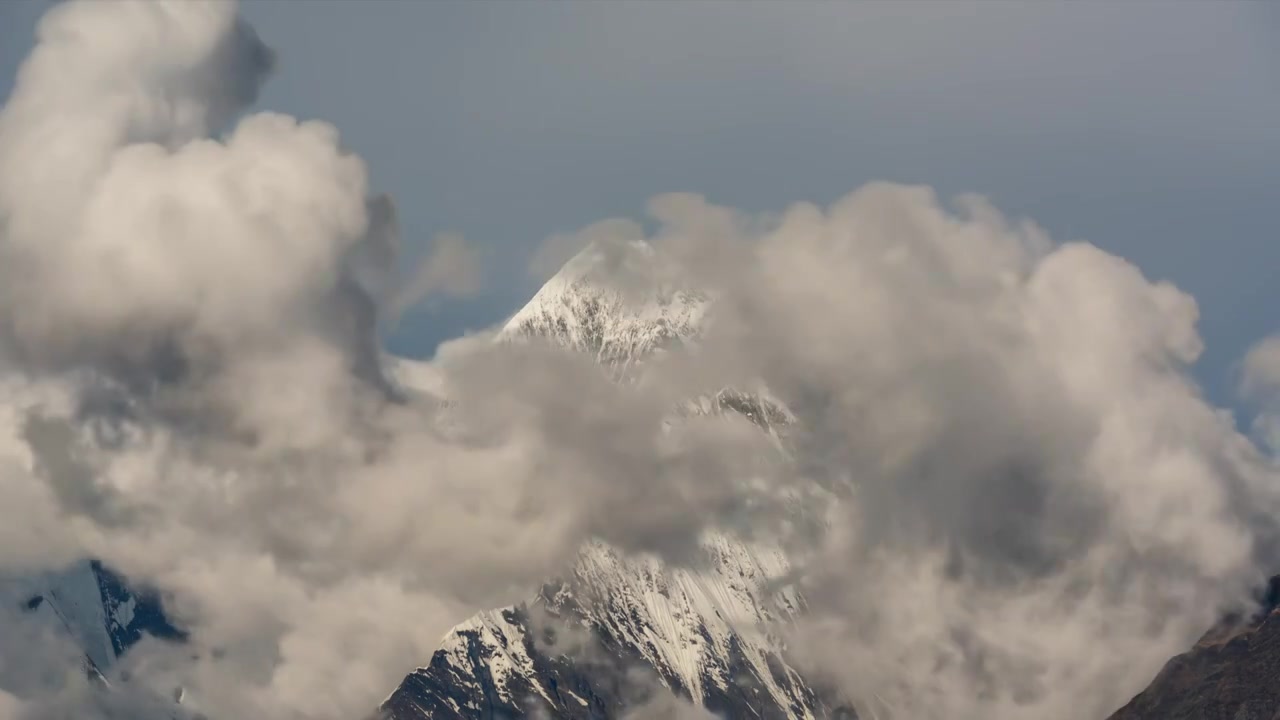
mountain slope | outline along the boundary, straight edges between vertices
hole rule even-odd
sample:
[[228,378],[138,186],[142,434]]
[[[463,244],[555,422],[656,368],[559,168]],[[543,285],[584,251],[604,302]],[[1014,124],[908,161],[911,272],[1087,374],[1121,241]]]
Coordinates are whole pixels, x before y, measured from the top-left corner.
[[664,348],[696,338],[709,300],[706,295],[680,286],[677,274],[667,267],[650,245],[640,241],[592,244],[564,265],[504,327],[501,336],[506,340],[534,336],[594,355],[604,366],[624,371]]
[[1251,618],[1228,619],[1207,633],[1191,650],[1170,660],[1148,687],[1125,706],[1112,715],[1110,720],[1280,720],[1280,632],[1280,575],[1271,579],[1268,591],[1258,612]]
[[800,609],[801,602],[791,591],[766,589],[787,567],[777,550],[750,547],[724,536],[710,536],[706,543],[708,566],[698,571],[665,568],[657,559],[627,557],[600,543],[585,548],[570,578],[546,586],[532,602],[479,614],[451,631],[429,665],[412,673],[382,706],[390,718],[525,717],[539,710],[554,718],[614,718],[662,688],[698,701],[705,707],[729,717],[796,718],[842,717],[829,700],[814,690],[783,660],[774,642],[751,631],[757,625],[784,620]]
[[83,560],[60,570],[4,579],[0,584],[0,599],[23,612],[30,620],[67,636],[84,652],[89,668],[99,673],[106,672],[130,648],[147,635],[178,641],[186,636],[165,617],[158,596],[129,588],[124,578],[94,560]]
[[[538,596],[520,605],[479,614],[450,631],[428,665],[410,674],[380,707],[386,717],[398,720],[429,718],[617,718],[656,692],[671,692],[730,717],[793,718],[854,717],[825,694],[810,687],[787,663],[778,641],[759,630],[802,611],[802,600],[779,583],[789,570],[786,558],[777,548],[752,546],[722,534],[708,534],[701,543],[705,562],[696,570],[667,567],[653,557],[628,556],[598,542],[584,548],[570,576],[549,583]],[[546,340],[588,353],[623,377],[655,354],[698,337],[708,297],[680,286],[649,245],[635,242],[590,246],[564,266],[503,328],[499,341]],[[790,422],[785,409],[761,393],[726,389],[711,397],[691,399],[682,412],[743,414],[771,433]]]

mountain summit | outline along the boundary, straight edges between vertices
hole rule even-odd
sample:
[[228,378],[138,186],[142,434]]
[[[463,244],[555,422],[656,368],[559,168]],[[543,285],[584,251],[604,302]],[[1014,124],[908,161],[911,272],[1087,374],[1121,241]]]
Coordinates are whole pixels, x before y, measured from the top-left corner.
[[[756,717],[783,720],[855,716],[807,683],[786,661],[779,642],[761,630],[803,611],[803,600],[780,581],[789,569],[785,555],[776,548],[754,545],[714,532],[702,540],[705,564],[697,570],[669,567],[654,557],[629,555],[599,542],[583,549],[569,576],[549,581],[537,596],[519,605],[480,613],[449,632],[428,665],[412,672],[380,707],[389,720],[533,717],[604,720],[615,718],[665,692],[729,717]],[[697,338],[709,300],[706,295],[681,286],[655,250],[644,242],[594,243],[570,260],[502,329],[499,340],[540,339],[592,354],[603,365],[624,372],[669,347]],[[716,409],[738,411],[755,420],[786,421],[783,410],[748,393],[725,391],[716,397]]]
[[682,286],[679,275],[648,242],[636,241],[594,241],[570,260],[503,327],[500,338],[540,338],[593,354],[602,364],[622,371],[663,348],[696,338],[709,300],[705,294]]

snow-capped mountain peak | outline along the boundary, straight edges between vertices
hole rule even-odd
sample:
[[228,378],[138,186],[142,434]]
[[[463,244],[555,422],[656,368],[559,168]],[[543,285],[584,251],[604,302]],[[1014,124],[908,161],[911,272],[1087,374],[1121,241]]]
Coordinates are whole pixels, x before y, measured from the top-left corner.
[[706,294],[683,286],[681,274],[647,242],[635,241],[593,242],[571,259],[563,268],[544,284],[531,300],[506,323],[499,335],[503,340],[536,337],[551,340],[572,348],[594,354],[600,362],[612,368],[625,369],[664,347],[697,337],[709,299]]
[[[853,712],[808,685],[789,664],[769,629],[802,611],[802,599],[780,581],[790,570],[785,554],[778,548],[754,545],[722,533],[707,533],[700,544],[706,562],[697,569],[668,566],[655,557],[627,554],[597,541],[583,548],[570,575],[550,581],[537,596],[517,606],[482,612],[449,631],[429,664],[411,673],[380,707],[391,720],[531,717],[602,720],[623,717],[627,709],[646,701],[655,691],[670,692],[730,717],[755,717],[788,720],[854,716]],[[544,340],[589,353],[621,376],[672,345],[698,339],[711,297],[687,287],[654,248],[641,241],[592,244],[567,263],[498,333],[498,341]],[[673,409],[673,415],[739,413],[770,433],[793,419],[763,388],[748,392],[728,388]]]

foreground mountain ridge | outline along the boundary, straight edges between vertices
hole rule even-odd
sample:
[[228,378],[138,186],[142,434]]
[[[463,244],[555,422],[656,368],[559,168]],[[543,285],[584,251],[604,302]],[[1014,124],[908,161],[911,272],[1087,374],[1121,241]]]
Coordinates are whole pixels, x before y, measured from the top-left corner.
[[1147,687],[1107,720],[1280,720],[1280,610],[1280,575],[1272,578],[1257,610],[1252,616],[1228,618],[1209,631],[1188,651],[1170,660]]

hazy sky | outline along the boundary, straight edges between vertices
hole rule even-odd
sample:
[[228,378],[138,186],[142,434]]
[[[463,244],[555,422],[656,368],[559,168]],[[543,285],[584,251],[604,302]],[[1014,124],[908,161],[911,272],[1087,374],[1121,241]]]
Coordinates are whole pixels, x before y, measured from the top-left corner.
[[[397,197],[408,244],[420,246],[439,231],[459,231],[489,252],[490,281],[479,298],[422,309],[408,317],[390,341],[398,351],[428,355],[439,340],[497,321],[518,307],[537,285],[523,270],[529,253],[544,237],[611,216],[639,216],[648,197],[671,190],[701,192],[716,202],[752,210],[777,210],[798,199],[826,203],[873,179],[932,184],[944,196],[970,191],[986,194],[1006,213],[1033,217],[1058,240],[1086,239],[1135,261],[1150,277],[1170,279],[1199,299],[1207,348],[1198,375],[1217,402],[1229,402],[1235,364],[1254,340],[1279,329],[1280,284],[1273,280],[1280,257],[1274,223],[1280,195],[1280,6],[1267,3],[938,2],[875,3],[371,2],[249,0],[244,12],[279,55],[280,66],[258,105],[332,123],[371,166],[374,185]],[[45,1],[0,2],[0,92],[6,92]]]

